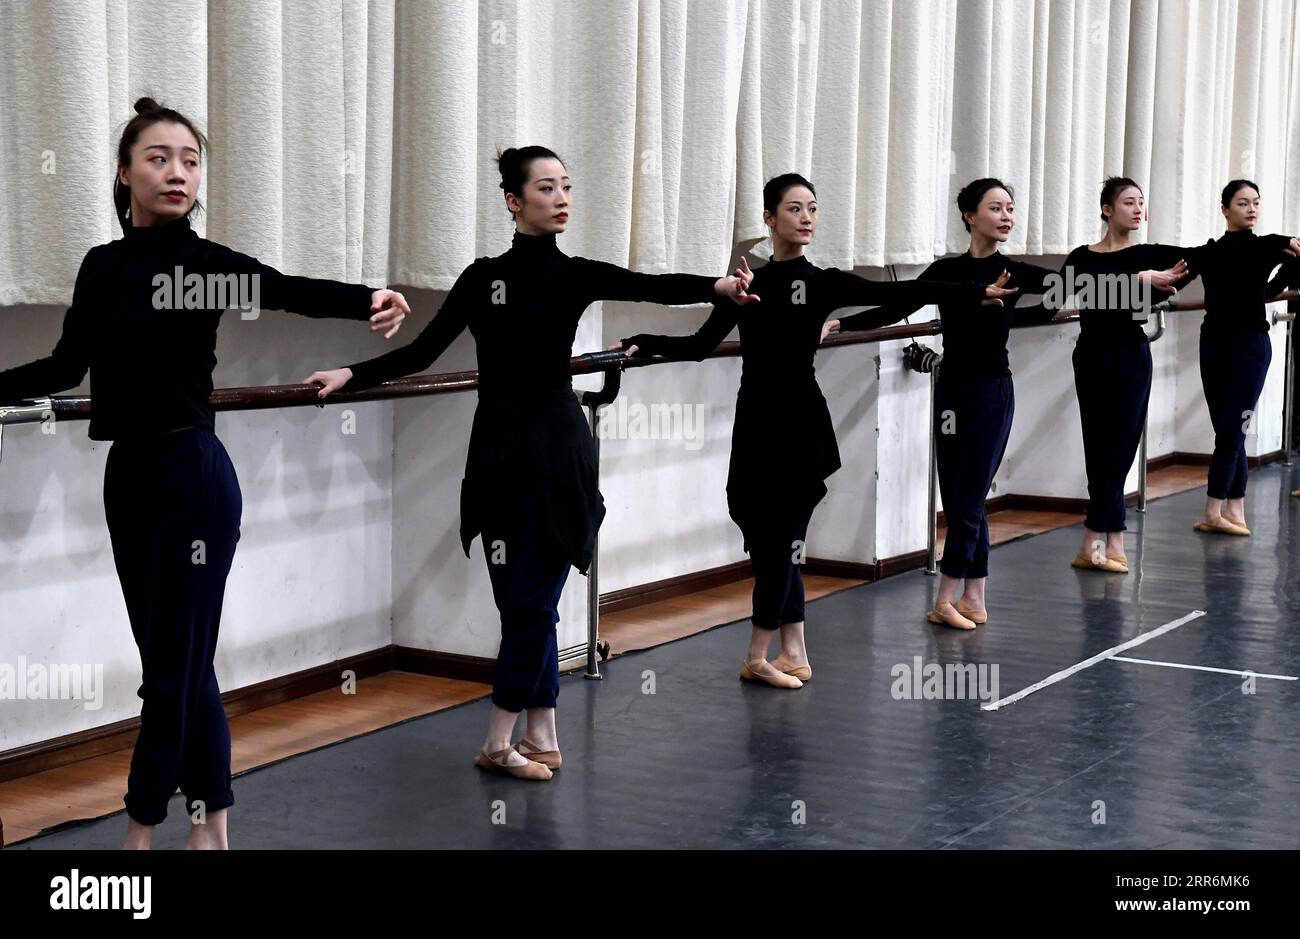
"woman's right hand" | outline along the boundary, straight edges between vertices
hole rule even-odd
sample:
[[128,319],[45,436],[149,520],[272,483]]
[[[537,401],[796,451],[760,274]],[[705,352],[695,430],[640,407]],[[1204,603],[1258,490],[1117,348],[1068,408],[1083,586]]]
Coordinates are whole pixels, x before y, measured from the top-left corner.
[[322,399],[344,387],[353,376],[351,369],[345,367],[339,369],[315,372],[305,380],[304,384],[322,386],[317,396]]
[[1006,283],[1010,280],[1010,273],[1004,269],[994,283],[987,285],[985,289],[986,299],[982,301],[982,305],[1003,306],[1002,298],[1010,296],[1018,292],[1018,288],[1005,288]]
[[[621,342],[617,342],[608,346],[606,351],[624,350]],[[638,348],[635,344],[628,346],[625,352],[626,356],[631,356],[635,354]]]

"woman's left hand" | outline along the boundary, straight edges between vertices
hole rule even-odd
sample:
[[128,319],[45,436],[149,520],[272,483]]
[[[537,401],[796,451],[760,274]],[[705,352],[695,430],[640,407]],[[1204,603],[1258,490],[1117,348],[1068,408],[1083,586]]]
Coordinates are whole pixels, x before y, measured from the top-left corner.
[[370,318],[372,332],[386,330],[384,338],[389,339],[399,331],[402,321],[410,312],[410,308],[402,293],[386,289],[375,290],[372,294],[371,310],[373,314]]

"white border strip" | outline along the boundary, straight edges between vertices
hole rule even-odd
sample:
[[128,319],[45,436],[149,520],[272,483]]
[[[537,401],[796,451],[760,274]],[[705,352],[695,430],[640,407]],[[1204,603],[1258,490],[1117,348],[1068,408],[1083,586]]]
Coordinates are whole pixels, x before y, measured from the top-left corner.
[[1034,692],[1057,682],[1128,649],[1144,643],[1205,615],[1206,611],[1194,610],[1184,616],[1163,625],[1155,629],[1141,634],[1126,642],[1097,654],[1066,669],[1059,671],[1040,681],[1008,697],[981,705],[981,710],[994,711],[1021,699]]
[[1296,681],[1298,676],[1277,675],[1196,665],[1133,658],[1117,655],[1112,658],[1117,661],[1196,670],[1247,677],[1265,678]]

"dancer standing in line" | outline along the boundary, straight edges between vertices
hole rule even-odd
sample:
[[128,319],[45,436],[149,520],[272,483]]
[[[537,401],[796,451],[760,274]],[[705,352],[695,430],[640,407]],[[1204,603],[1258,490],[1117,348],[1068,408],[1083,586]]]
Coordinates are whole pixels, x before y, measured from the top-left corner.
[[[1152,358],[1144,325],[1154,302],[1173,296],[1175,284],[1187,276],[1196,258],[1196,249],[1132,242],[1145,217],[1144,195],[1136,182],[1126,177],[1111,177],[1104,183],[1100,197],[1101,217],[1108,229],[1098,243],[1079,246],[1066,257],[1062,280],[1080,314],[1080,335],[1072,357],[1080,412],[1089,498],[1081,548],[1071,563],[1076,568],[1113,573],[1128,573],[1123,536],[1125,526],[1124,482],[1135,457],[1144,428],[1152,377]],[[1059,304],[1049,296],[1048,306]]]
[[[1300,248],[1300,241],[1283,235],[1255,235],[1260,199],[1258,187],[1248,179],[1231,180],[1221,193],[1221,208],[1226,224],[1225,234],[1198,249],[1198,268],[1205,288],[1205,313],[1200,332],[1200,372],[1216,440],[1209,470],[1204,517],[1193,526],[1201,532],[1248,536],[1244,504],[1248,473],[1244,439],[1255,421],[1255,411],[1272,356],[1269,321],[1265,301],[1283,291],[1290,272],[1289,262]],[[1266,284],[1273,269],[1287,262],[1288,268]]]
[[[943,335],[943,358],[937,376],[933,409],[938,475],[947,527],[937,597],[927,617],[932,622],[968,630],[987,622],[986,591],[990,545],[985,499],[1005,452],[1014,414],[1014,387],[1006,348],[1011,327],[1051,321],[1057,312],[1041,305],[1017,309],[1015,295],[1001,306],[988,307],[978,300],[942,303],[939,308]],[[1015,223],[1015,205],[1011,188],[996,178],[982,178],[967,184],[957,196],[957,206],[971,242],[967,253],[938,259],[919,275],[919,280],[991,282],[1018,287],[1022,294],[1042,294],[1058,272],[1006,257],[997,248],[1008,239]],[[875,311],[830,321],[830,331],[868,329],[880,315]],[[916,311],[921,303],[890,308],[901,317]],[[963,593],[954,606],[953,599],[960,585]]]
[[[800,570],[811,513],[827,492],[824,481],[842,465],[830,413],[816,380],[813,360],[828,316],[840,308],[880,304],[987,303],[998,305],[1015,290],[1002,288],[1003,277],[991,285],[918,281],[876,282],[839,269],[815,267],[803,253],[815,234],[818,208],[813,184],[793,172],[768,180],[763,192],[764,214],[774,248],[772,260],[754,274],[750,288],[765,298],[761,306],[747,309],[727,300],[716,303],[711,315],[694,335],[675,337],[639,334],[611,346],[627,352],[699,360],[711,353],[733,328],[739,326],[742,360],[727,490],[729,513],[740,529],[753,565],[753,630],[740,678],[783,688],[797,689],[812,676],[804,635],[804,589]],[[891,310],[864,313],[857,321],[864,327],[890,324],[904,315]],[[776,660],[767,662],[768,649],[778,629],[782,651]]]
[[[597,484],[596,458],[590,430],[572,389],[570,359],[579,318],[593,301],[611,299],[676,304],[706,303],[722,295],[746,304],[759,298],[745,293],[742,278],[635,273],[611,264],[565,255],[555,242],[569,222],[572,185],[563,162],[548,148],[534,146],[505,150],[498,158],[502,191],[516,228],[510,250],[496,258],[479,258],[460,275],[436,316],[411,344],[370,361],[309,376],[323,398],[340,389],[358,390],[428,368],[467,327],[477,343],[479,390],[462,493],[461,539],[465,552],[480,533],[502,629],[487,736],[474,761],[481,769],[542,781],[562,765],[554,719],[559,683],[557,639],[558,605],[570,566],[586,573],[605,509]],[[518,743],[511,742],[519,712],[526,711],[526,731]]]
[[[129,821],[125,848],[148,848],[156,825],[164,820],[170,798],[180,787],[193,820],[188,848],[227,848],[227,811],[234,801],[230,780],[230,735],[213,665],[225,585],[239,538],[242,498],[235,470],[215,431],[211,397],[216,338],[231,281],[252,277],[261,307],[290,310],[307,316],[365,320],[391,337],[409,309],[401,294],[359,285],[284,275],[250,257],[199,237],[188,224],[199,186],[206,140],[186,116],[142,97],[119,140],[113,199],[125,238],[90,249],[81,266],[59,341],[50,357],[0,373],[0,402],[15,402],[77,387],[89,371],[92,384],[90,438],[114,441],[107,459],[103,498],[115,561],[142,666],[140,730],[132,757],[125,803]],[[179,295],[183,309],[171,308]]]

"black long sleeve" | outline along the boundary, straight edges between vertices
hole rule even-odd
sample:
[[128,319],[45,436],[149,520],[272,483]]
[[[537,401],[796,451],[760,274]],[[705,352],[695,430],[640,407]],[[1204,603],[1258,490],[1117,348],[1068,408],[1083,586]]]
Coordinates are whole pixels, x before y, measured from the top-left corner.
[[204,260],[205,267],[216,273],[252,275],[257,277],[260,306],[265,309],[280,310],[316,319],[333,318],[353,320],[368,320],[371,314],[369,309],[374,289],[365,285],[344,283],[328,279],[287,275],[257,259],[209,241],[209,256]]
[[[915,280],[891,281],[870,281],[847,272],[831,269],[827,273],[833,275],[831,283],[841,287],[839,298],[853,298],[851,302],[839,304],[844,306],[880,303],[880,307],[841,318],[840,331],[853,331],[877,328],[893,324],[927,305],[980,302],[985,298],[984,285],[961,279],[962,272],[952,258],[943,258],[931,263]],[[862,284],[872,285],[863,289]]]
[[[1293,266],[1297,259],[1285,253],[1291,244],[1288,236],[1274,234],[1258,236],[1251,230],[1227,231],[1204,248],[1202,278],[1205,288],[1205,315],[1202,327],[1205,331],[1226,335],[1268,331],[1271,326],[1265,303],[1278,293],[1300,273],[1300,268]],[[1280,264],[1282,268],[1270,279],[1273,269]]]
[[92,355],[89,332],[84,321],[86,313],[92,305],[90,294],[90,272],[95,268],[91,258],[99,248],[92,248],[83,260],[75,283],[72,303],[65,314],[61,336],[50,356],[31,363],[0,372],[0,404],[14,404],[21,400],[51,395],[77,387],[84,379],[89,369]]
[[1012,328],[1037,325],[1052,321],[1059,311],[1048,307],[1042,302],[1020,306],[1019,302],[1024,296],[1044,294],[1049,288],[1052,281],[1061,276],[1059,271],[1012,259],[1007,259],[1007,268],[1011,276],[1006,286],[1019,288],[1019,293],[1010,300],[1011,312],[1010,324]]
[[1281,265],[1265,286],[1265,298],[1270,299],[1287,290],[1300,286],[1300,258],[1287,253],[1290,249],[1291,237],[1283,235],[1265,236],[1268,241],[1268,246],[1265,251],[1265,263],[1271,269],[1274,264]]
[[1150,269],[1159,270],[1166,270],[1182,260],[1187,265],[1187,275],[1175,284],[1176,288],[1181,290],[1202,274],[1208,261],[1207,250],[1214,242],[1210,240],[1206,245],[1186,247],[1156,243],[1141,246],[1146,253]]
[[[863,311],[840,319],[840,328],[842,332],[872,329],[891,324],[910,315],[931,302],[917,298],[913,298],[905,302],[892,304],[878,309]],[[918,275],[917,280],[935,280],[936,261]]]
[[1019,328],[1039,325],[1052,322],[1061,311],[1041,303],[1021,307],[1017,306],[1011,310],[1010,323],[1012,328]]
[[737,324],[740,306],[728,298],[723,298],[716,301],[709,316],[699,330],[688,336],[674,336],[650,334],[639,334],[622,340],[623,349],[635,344],[641,354],[662,356],[676,360],[690,360],[701,361],[714,351]]
[[[461,274],[436,314],[416,338],[406,345],[379,356],[348,366],[353,374],[346,387],[347,391],[359,391],[401,376],[421,373],[435,361],[468,326],[475,286],[480,284],[482,274],[477,261]],[[490,297],[482,297],[481,303],[490,303]],[[508,337],[502,336],[500,341],[509,341]]]
[[1300,258],[1291,258],[1289,256],[1266,286],[1265,295],[1269,300],[1285,291],[1300,287]]
[[[845,307],[875,305],[881,309],[869,310],[841,319],[841,329],[863,329],[892,324],[925,305],[967,301],[985,295],[983,286],[967,282],[950,282],[928,279],[893,281],[878,281],[865,279],[846,271],[832,268],[824,270],[825,303],[831,312]],[[855,325],[846,327],[846,321]]]
[[705,276],[675,273],[653,274],[632,271],[609,263],[582,258],[572,258],[574,275],[592,300],[617,300],[656,303],[666,305],[685,305],[711,302],[716,299],[714,288],[717,279]]
[[0,373],[0,401],[52,394],[78,385],[89,370],[91,383],[90,438],[100,440],[150,436],[189,426],[215,427],[211,402],[217,332],[225,311],[252,300],[260,307],[286,310],[315,318],[326,317],[364,321],[369,318],[372,287],[286,275],[250,257],[199,237],[183,218],[157,226],[127,229],[122,239],[92,249],[83,261],[58,345],[49,358]]

